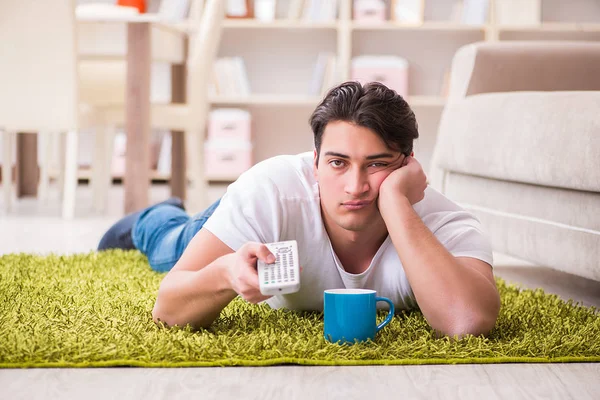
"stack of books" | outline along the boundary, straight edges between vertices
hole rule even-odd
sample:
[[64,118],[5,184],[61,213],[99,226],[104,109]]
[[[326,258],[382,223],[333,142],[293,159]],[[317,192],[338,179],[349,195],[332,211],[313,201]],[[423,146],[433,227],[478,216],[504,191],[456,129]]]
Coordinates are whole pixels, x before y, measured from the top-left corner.
[[371,82],[379,82],[394,90],[400,95],[404,97],[408,97],[408,75],[409,61],[401,57],[389,55],[364,55],[352,58],[351,75],[352,79],[364,84]]
[[292,20],[298,20],[310,22],[331,22],[337,19],[338,0],[290,0],[287,12],[287,19]]
[[541,0],[496,0],[494,4],[495,8],[496,24],[501,25],[528,26],[540,25],[541,21]]
[[250,84],[248,78],[244,61],[241,57],[224,57],[216,60],[214,64],[212,76],[209,85],[209,94],[215,96],[249,96],[251,92]]
[[317,60],[313,72],[312,79],[310,85],[309,94],[315,96],[322,96],[332,87],[337,83],[337,68],[336,57],[333,53],[327,52],[320,52],[317,57]]
[[488,22],[489,6],[489,0],[462,0],[464,1],[455,3],[455,11],[453,12],[454,18],[457,18],[462,23],[468,25],[482,25]]

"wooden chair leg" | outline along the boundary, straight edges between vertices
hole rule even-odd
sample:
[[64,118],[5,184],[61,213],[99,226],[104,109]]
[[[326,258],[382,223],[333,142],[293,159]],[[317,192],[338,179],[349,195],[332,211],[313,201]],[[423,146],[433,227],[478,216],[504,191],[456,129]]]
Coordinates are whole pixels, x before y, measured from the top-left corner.
[[115,127],[110,127],[102,131],[96,131],[95,140],[95,151],[92,169],[93,171],[92,179],[93,197],[93,206],[95,211],[101,213],[105,212],[108,204],[108,196],[112,180],[111,168],[112,154],[115,132]]
[[62,133],[55,133],[53,141],[56,142],[57,154],[57,182],[59,190],[59,198],[61,202],[64,197],[64,193],[63,189],[65,184],[65,179],[64,175],[65,171],[66,143],[66,135]]
[[203,136],[198,132],[194,132],[186,131],[185,137],[186,145],[186,155],[187,171],[190,185],[187,194],[186,207],[192,214],[200,211],[204,209],[208,206],[208,186],[204,172],[204,150]]
[[78,181],[77,173],[78,169],[77,155],[78,151],[78,133],[75,131],[69,131],[66,135],[66,144],[64,178],[64,185],[62,205],[62,216],[66,219],[72,219],[74,216],[76,189]]
[[101,129],[97,128],[94,133],[95,144],[92,165],[91,185],[92,187],[92,202],[94,211],[101,213],[105,210],[105,205],[103,195],[103,180],[106,174],[105,158],[105,154],[107,151],[106,138],[103,131]]
[[3,169],[3,180],[2,178],[4,197],[4,204],[6,212],[8,212],[12,209],[13,197],[13,188],[12,190],[13,182],[12,171],[13,157],[13,153],[16,143],[16,132],[5,131],[3,134]]
[[38,142],[41,149],[40,166],[40,176],[38,186],[38,200],[45,204],[49,199],[50,165],[52,154],[52,138],[51,134],[39,132],[38,135]]
[[117,132],[116,126],[106,127],[106,136],[107,150],[105,153],[104,161],[105,169],[105,176],[103,177],[103,181],[105,186],[104,191],[105,204],[107,205],[112,184],[113,179],[112,172],[112,163],[114,147],[115,140]]

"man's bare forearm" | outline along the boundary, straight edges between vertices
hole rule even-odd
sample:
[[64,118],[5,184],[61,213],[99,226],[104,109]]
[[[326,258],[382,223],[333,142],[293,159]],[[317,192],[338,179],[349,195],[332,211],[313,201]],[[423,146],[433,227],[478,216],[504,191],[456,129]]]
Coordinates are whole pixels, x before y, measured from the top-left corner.
[[170,272],[163,280],[160,286],[153,312],[153,318],[156,322],[161,321],[169,326],[184,326],[188,324],[196,328],[205,328],[211,325],[221,312],[238,294],[230,288],[226,276],[226,264],[230,258],[226,254],[198,271],[176,270]]
[[395,221],[387,225],[389,234],[398,253],[420,308],[432,328],[448,335],[455,335],[488,333],[493,327],[498,313],[499,301],[495,285],[478,271],[464,266],[451,254],[444,247],[422,221],[408,200],[404,199],[395,203],[396,205],[385,210],[384,221]]

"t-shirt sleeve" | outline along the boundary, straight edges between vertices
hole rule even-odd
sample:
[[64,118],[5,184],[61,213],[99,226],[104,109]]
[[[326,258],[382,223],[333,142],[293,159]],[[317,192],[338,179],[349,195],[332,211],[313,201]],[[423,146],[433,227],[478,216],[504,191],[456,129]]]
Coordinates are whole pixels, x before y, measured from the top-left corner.
[[493,266],[493,253],[490,240],[482,225],[475,215],[465,210],[442,195],[432,189],[428,188],[430,199],[428,199],[431,212],[425,214],[422,218],[424,222],[444,247],[455,257],[471,257],[481,260]]
[[277,242],[280,235],[283,217],[279,199],[279,193],[275,184],[265,174],[261,174],[260,168],[253,168],[240,176],[237,180],[229,186],[219,205],[213,214],[203,226],[233,250],[237,251],[243,244],[250,241],[264,243]]
[[445,217],[445,223],[437,229],[434,233],[437,238],[452,255],[456,257],[470,257],[479,259],[493,266],[493,256],[491,244],[480,223],[475,216],[465,211],[460,212],[452,212]]

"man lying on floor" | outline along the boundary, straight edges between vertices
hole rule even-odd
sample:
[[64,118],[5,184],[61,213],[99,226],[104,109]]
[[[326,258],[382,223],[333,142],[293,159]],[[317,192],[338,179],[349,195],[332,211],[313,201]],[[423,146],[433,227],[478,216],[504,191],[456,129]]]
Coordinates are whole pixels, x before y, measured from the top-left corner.
[[[412,150],[418,131],[415,115],[403,97],[382,85],[347,82],[331,90],[313,112],[310,123],[314,136],[315,152],[275,157],[258,163],[230,185],[222,199],[195,217],[188,216],[179,200],[172,199],[128,216],[113,226],[100,241],[99,250],[111,248],[138,249],[147,256],[151,267],[158,271],[169,271],[161,283],[152,317],[168,325],[208,327],[237,295],[254,304],[265,301],[273,308],[283,307],[296,310],[323,310],[323,290],[338,288],[366,288],[392,300],[397,310],[420,309],[432,328],[443,335],[487,334],[494,327],[501,304],[492,271],[492,253],[489,241],[475,217],[427,185],[425,175]],[[297,240],[301,268],[301,290],[292,294],[265,297],[260,293],[256,259],[270,263],[272,255],[263,243]]]

